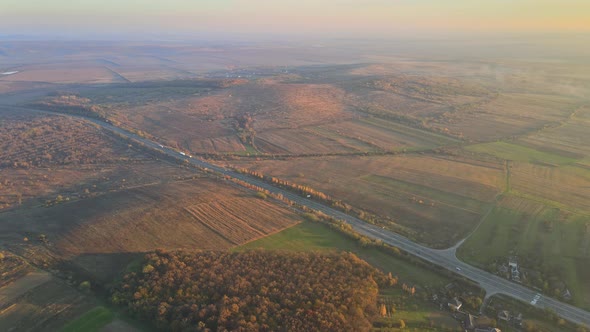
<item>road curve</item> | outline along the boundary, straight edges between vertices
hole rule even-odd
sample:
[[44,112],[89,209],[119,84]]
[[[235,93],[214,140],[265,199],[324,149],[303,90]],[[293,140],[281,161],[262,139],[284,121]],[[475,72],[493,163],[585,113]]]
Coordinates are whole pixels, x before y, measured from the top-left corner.
[[486,290],[486,296],[497,294],[504,294],[543,309],[550,309],[562,317],[574,323],[590,326],[590,312],[541,294],[536,291],[472,266],[461,261],[448,251],[432,249],[416,243],[400,235],[370,224],[316,201],[304,197],[274,186],[258,179],[211,164],[200,159],[181,154],[177,151],[102,121],[96,119],[73,115],[45,111],[29,108],[6,105],[0,105],[0,108],[7,108],[56,114],[84,119],[120,135],[141,143],[150,149],[159,151],[180,160],[186,161],[196,166],[209,169],[213,171],[248,183],[264,189],[275,194],[280,194],[292,201],[303,206],[323,212],[327,215],[347,222],[357,232],[373,239],[380,240],[387,244],[394,246],[436,265],[440,266],[477,283]]

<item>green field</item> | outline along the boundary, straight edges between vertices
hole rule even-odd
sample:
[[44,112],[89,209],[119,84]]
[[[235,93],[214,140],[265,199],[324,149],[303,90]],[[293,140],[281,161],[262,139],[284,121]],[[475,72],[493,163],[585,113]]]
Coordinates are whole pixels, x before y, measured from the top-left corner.
[[401,281],[424,286],[440,286],[449,283],[450,279],[426,269],[416,266],[399,258],[387,254],[375,248],[362,247],[358,242],[338,233],[325,224],[310,222],[304,222],[278,233],[241,246],[233,250],[244,250],[261,248],[271,250],[315,251],[343,250],[352,252],[364,260],[386,272],[391,272],[394,276],[398,276]]
[[518,197],[508,196],[503,199],[506,204],[501,204],[492,211],[477,230],[458,250],[458,256],[463,260],[474,265],[494,270],[493,264],[495,260],[505,263],[509,255],[516,255],[524,266],[542,273],[545,284],[540,283],[536,285],[545,288],[545,292],[551,295],[555,295],[556,282],[563,281],[572,294],[574,305],[590,309],[590,265],[584,263],[590,260],[590,220],[589,216],[568,213],[554,207],[550,207]]
[[104,326],[110,323],[114,318],[114,313],[109,309],[102,306],[97,306],[75,320],[69,323],[62,328],[61,332],[82,332],[80,331],[89,332],[98,331]]
[[577,159],[558,155],[541,151],[526,147],[521,145],[503,142],[493,142],[489,143],[476,144],[466,147],[468,151],[493,155],[499,158],[508,160],[526,162],[555,165],[562,165],[574,163]]

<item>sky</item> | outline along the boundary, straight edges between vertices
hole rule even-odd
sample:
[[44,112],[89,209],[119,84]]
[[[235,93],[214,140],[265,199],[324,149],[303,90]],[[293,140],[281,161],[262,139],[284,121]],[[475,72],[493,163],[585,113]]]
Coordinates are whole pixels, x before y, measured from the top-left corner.
[[0,35],[15,34],[124,35],[158,34],[167,35],[211,35],[215,34],[283,35],[350,37],[390,37],[468,34],[501,34],[590,33],[590,0],[319,0],[0,0]]

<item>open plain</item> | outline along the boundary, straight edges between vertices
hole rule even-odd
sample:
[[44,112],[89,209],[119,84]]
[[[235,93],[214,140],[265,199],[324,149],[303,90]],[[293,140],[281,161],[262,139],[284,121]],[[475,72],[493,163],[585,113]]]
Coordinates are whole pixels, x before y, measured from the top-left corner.
[[[456,250],[460,259],[499,276],[512,279],[503,266],[515,258],[523,274],[519,282],[546,295],[586,309],[590,308],[587,262],[589,256],[590,140],[590,72],[575,61],[546,62],[542,60],[484,59],[438,60],[390,56],[379,50],[358,51],[343,44],[339,52],[304,48],[163,46],[99,44],[74,55],[75,45],[65,42],[60,51],[17,42],[0,57],[0,70],[14,74],[0,76],[0,249],[3,254],[0,287],[0,329],[37,330],[42,325],[51,330],[89,325],[125,326],[127,317],[100,302],[107,290],[147,252],[157,250],[241,250],[245,248],[352,251],[381,270],[399,275],[403,281],[425,287],[441,287],[449,278],[334,235],[331,228],[303,221],[299,211],[259,190],[246,190],[230,180],[230,169],[285,185],[312,204],[327,204],[354,215],[384,231],[393,231],[432,249]],[[422,326],[428,319],[453,326],[429,306],[414,318],[408,305],[402,313],[411,326]],[[101,121],[153,142],[153,146],[118,135],[93,121]],[[201,158],[225,171],[216,173],[194,167]],[[390,307],[399,294],[380,294]],[[423,306],[425,301],[408,299],[410,305]]]

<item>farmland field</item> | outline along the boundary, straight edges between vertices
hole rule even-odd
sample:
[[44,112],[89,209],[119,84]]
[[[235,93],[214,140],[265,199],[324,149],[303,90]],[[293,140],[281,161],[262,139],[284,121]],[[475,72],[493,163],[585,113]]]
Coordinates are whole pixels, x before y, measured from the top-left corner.
[[434,156],[405,156],[360,157],[304,158],[283,161],[271,160],[256,162],[234,161],[235,165],[311,187],[349,204],[390,220],[390,224],[385,224],[431,245],[444,247],[452,244],[466,234],[478,221],[499,192],[503,191],[504,181],[503,166],[498,164],[447,158]]
[[7,251],[0,251],[4,255],[0,257],[0,330],[4,331],[41,330],[49,331],[56,330],[62,325],[73,317],[83,312],[93,305],[94,300],[76,290],[65,282],[45,271],[40,270],[29,264],[26,260]]
[[371,114],[376,114],[388,116],[395,115],[406,115],[411,111],[410,115],[418,118],[434,116],[442,114],[450,108],[447,106],[425,100],[415,99],[408,96],[399,95],[391,92],[381,91],[369,88],[363,89],[353,85],[350,89],[358,96],[358,106],[364,106],[365,111]]
[[565,121],[561,125],[554,128],[547,128],[521,139],[522,143],[542,151],[546,151],[578,159],[590,156],[590,145],[585,142],[590,141],[590,132],[588,129],[590,126],[590,107],[584,106],[579,108]]
[[466,149],[473,152],[490,154],[502,159],[525,162],[554,165],[559,165],[570,164],[578,161],[574,158],[537,150],[521,145],[503,142],[493,142],[491,143],[485,143],[468,146]]
[[[346,98],[343,92],[330,85],[296,84],[282,84],[274,82],[249,82],[242,80],[171,81],[158,87],[151,85],[144,86],[139,83],[123,89],[133,94],[131,99],[116,90],[107,88],[81,92],[82,98],[88,98],[92,104],[102,106],[109,115],[109,118],[126,127],[149,133],[168,145],[185,149],[197,153],[243,153],[247,149],[239,139],[235,127],[238,119],[246,114],[254,117],[256,121],[255,128],[263,142],[267,130],[296,128],[345,119],[354,117],[350,112],[346,112],[342,102]],[[318,108],[323,109],[319,113],[312,111]],[[315,151],[307,149],[307,154]]]
[[[227,83],[216,81],[197,81],[192,86],[186,82],[181,84],[172,82],[159,88],[137,84],[121,88],[134,96],[125,98],[121,91],[105,88],[81,91],[81,96],[90,100],[92,104],[101,106],[112,120],[126,127],[149,133],[168,145],[185,149],[197,153],[232,153],[243,154],[248,149],[238,137],[235,126],[237,119],[246,113],[254,119],[255,141],[260,153],[277,154],[325,154],[382,151],[397,151],[403,149],[426,149],[459,142],[450,137],[410,127],[384,119],[372,118],[374,112],[358,113],[358,109],[366,109],[368,102],[354,94],[348,93],[346,83],[342,88],[337,84],[299,83],[295,84],[269,80],[261,80],[254,82]],[[425,100],[420,102],[431,106],[431,101]],[[399,109],[402,113],[413,107]],[[387,101],[391,105],[399,105],[394,101]]]
[[[236,199],[228,199],[188,206],[184,208],[198,220],[216,233],[221,235],[232,244],[240,244],[254,240],[283,229],[289,222],[285,220],[285,210],[271,203],[264,201],[255,201],[251,198],[240,198]],[[294,222],[295,218],[290,221]]]
[[[124,254],[141,253],[159,248],[178,249],[226,249],[277,231],[301,220],[293,212],[257,198],[249,193],[217,181],[203,178],[194,180],[172,182],[123,190],[82,200],[58,204],[49,208],[41,207],[23,211],[15,210],[0,215],[1,239],[6,243],[22,243],[22,235],[37,238],[41,233],[46,236],[49,248],[61,257],[72,259],[103,278],[117,272],[132,256]],[[20,215],[18,219],[12,218],[16,214]],[[108,266],[111,259],[113,266]]]
[[99,331],[99,329],[113,321],[114,316],[112,312],[107,308],[100,306],[98,306],[85,313],[80,317],[64,326],[61,330],[61,332],[68,332],[85,331],[92,332]]
[[[76,316],[93,306],[93,299],[82,294],[62,281],[44,272],[34,272],[19,279],[15,282],[0,288],[0,331],[43,330],[48,331],[55,330]],[[5,293],[10,293],[7,298]]]
[[516,255],[523,268],[542,273],[541,280],[536,280],[535,272],[529,273],[529,281],[551,293],[558,289],[558,296],[564,291],[564,284],[571,292],[574,304],[590,309],[590,286],[586,281],[590,279],[590,270],[587,264],[580,264],[590,258],[590,227],[587,215],[574,214],[527,199],[509,195],[502,198],[500,203],[471,237],[459,248],[459,256],[468,262],[484,268],[491,268],[496,264],[506,264],[509,255]]
[[0,255],[1,253],[3,258],[1,261],[0,270],[0,287],[2,287],[13,282],[18,279],[34,271],[34,268],[26,263],[23,259],[10,253],[6,251],[0,251]]
[[429,286],[434,287],[446,285],[451,280],[446,277],[411,264],[404,260],[382,252],[374,248],[364,248],[357,242],[338,233],[325,224],[307,221],[300,224],[293,226],[273,235],[233,248],[238,251],[255,249],[301,251],[330,251],[335,250],[352,252],[364,260],[386,272],[399,276],[401,280],[418,284],[422,286]]
[[573,209],[577,211],[581,211],[590,212],[590,207],[589,203],[590,199],[590,170],[581,167],[571,166],[556,167],[519,163],[514,163],[511,168],[511,189],[518,195],[523,195],[542,202],[565,209]]
[[[458,251],[464,260],[504,276],[501,268],[509,256],[516,256],[523,269],[523,281],[561,299],[569,289],[574,304],[590,309],[589,235],[590,195],[590,67],[578,58],[529,57],[521,59],[496,52],[490,57],[462,56],[447,54],[447,45],[437,50],[436,61],[421,52],[415,56],[399,49],[417,50],[411,44],[353,48],[346,41],[308,46],[286,44],[279,46],[213,43],[181,44],[77,42],[11,42],[0,45],[0,71],[13,73],[0,77],[0,104],[40,108],[55,112],[72,112],[106,119],[114,125],[224,167],[242,168],[311,188],[345,204],[334,204],[364,219],[432,247],[446,248],[459,242],[483,222]],[[449,282],[447,278],[341,236],[324,225],[306,222],[289,207],[261,198],[226,181],[132,145],[79,118],[66,117],[1,106],[0,111],[0,249],[5,256],[0,265],[0,332],[13,328],[38,330],[44,323],[53,331],[79,316],[66,330],[89,330],[108,323],[103,331],[126,330],[127,326],[96,302],[93,295],[78,290],[80,273],[99,288],[112,282],[127,265],[145,252],[158,248],[193,250],[238,250],[256,248],[291,250],[349,250],[407,283],[438,287]],[[410,298],[397,312],[413,329],[423,322],[459,327],[430,304]],[[405,294],[381,294],[389,304]]]
[[438,146],[455,143],[454,139],[433,133],[398,124],[394,122],[376,118],[367,118],[340,122],[317,126],[311,126],[297,129],[277,130],[264,131],[256,136],[257,147],[263,152],[281,154],[314,154],[329,154],[386,151],[416,150],[433,148]]
[[478,141],[486,141],[521,135],[540,129],[547,125],[558,123],[568,118],[577,107],[577,100],[573,98],[517,93],[504,93],[481,104],[467,105],[453,112],[444,115],[437,126],[447,128],[452,132],[456,132],[471,140]]
[[257,148],[263,153],[278,154],[321,154],[354,153],[354,152],[375,150],[377,147],[358,138],[343,137],[323,130],[317,127],[307,127],[300,129],[272,130],[265,131],[257,135],[255,140]]
[[477,100],[488,96],[492,93],[481,85],[467,82],[449,77],[412,75],[401,75],[391,78],[372,81],[369,84],[379,90],[392,92],[399,95],[407,96],[412,98],[436,103],[447,104],[455,102],[459,104],[464,104],[476,101]]

